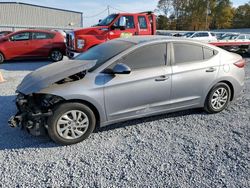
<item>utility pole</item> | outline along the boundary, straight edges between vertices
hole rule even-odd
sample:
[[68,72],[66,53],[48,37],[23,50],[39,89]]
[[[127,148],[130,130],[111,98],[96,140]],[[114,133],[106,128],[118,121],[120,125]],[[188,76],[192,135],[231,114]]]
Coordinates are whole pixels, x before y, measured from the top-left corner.
[[107,8],[108,12],[108,15],[110,15],[110,6],[108,4]]
[[206,25],[205,26],[207,31],[208,29],[208,21],[209,7],[209,0],[207,1],[207,5],[206,18]]

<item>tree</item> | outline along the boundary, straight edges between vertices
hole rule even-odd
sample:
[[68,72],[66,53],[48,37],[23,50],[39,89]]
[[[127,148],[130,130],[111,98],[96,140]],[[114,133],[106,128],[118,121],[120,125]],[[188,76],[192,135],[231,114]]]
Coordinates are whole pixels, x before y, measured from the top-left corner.
[[232,23],[234,15],[234,9],[230,0],[217,0],[216,2],[216,6],[214,10],[215,11],[213,19],[213,27],[217,29],[231,28],[230,27],[232,26]]
[[238,7],[235,11],[235,15],[233,21],[233,27],[236,28],[250,28],[250,2]]
[[[160,21],[157,26],[160,28],[165,28],[167,24],[169,28],[180,30],[207,30],[211,28],[215,29],[218,28],[230,28],[232,25],[235,11],[230,0],[159,0],[158,5],[158,11],[165,17],[159,17]],[[242,15],[246,15],[244,10],[242,9],[238,11],[238,19],[242,20]],[[162,27],[161,24],[165,24]]]
[[163,15],[159,15],[157,18],[157,29],[160,30],[165,30],[169,29],[169,21],[168,17],[167,17]]

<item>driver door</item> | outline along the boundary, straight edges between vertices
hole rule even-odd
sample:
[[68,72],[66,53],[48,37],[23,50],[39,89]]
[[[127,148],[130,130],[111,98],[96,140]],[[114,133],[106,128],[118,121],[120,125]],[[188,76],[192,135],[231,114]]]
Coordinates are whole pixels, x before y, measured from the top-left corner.
[[[125,37],[129,37],[135,35],[136,31],[134,17],[133,15],[128,15],[126,16],[121,16],[116,20],[111,28],[113,28],[112,29],[109,34],[109,38],[112,39]],[[124,17],[126,21],[125,25],[125,29],[123,30],[122,30],[120,25],[121,21]]]
[[31,35],[30,32],[20,32],[11,36],[9,42],[5,45],[7,56],[11,58],[20,58],[27,57],[31,56],[32,52],[32,49],[30,39]]
[[140,48],[128,55],[110,67],[111,69],[118,63],[122,63],[131,68],[130,74],[122,74],[108,75],[106,78],[104,90],[106,114],[109,121],[121,119],[125,119],[131,117],[136,117],[166,110],[170,99],[171,85],[171,75],[172,71],[170,66],[166,66],[167,57],[166,52],[167,43],[153,45]]

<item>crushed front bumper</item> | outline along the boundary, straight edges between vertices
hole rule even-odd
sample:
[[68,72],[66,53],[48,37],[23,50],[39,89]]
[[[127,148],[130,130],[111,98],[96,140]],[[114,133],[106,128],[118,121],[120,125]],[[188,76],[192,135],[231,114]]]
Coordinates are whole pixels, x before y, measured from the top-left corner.
[[35,100],[34,96],[27,96],[19,93],[16,99],[16,104],[18,111],[16,115],[11,117],[8,122],[9,126],[13,127],[13,128],[17,127],[21,127],[21,128],[26,130],[31,134],[35,136],[38,136],[46,134],[46,132],[47,118],[53,114],[51,109],[42,110],[42,107],[38,105],[36,100]]

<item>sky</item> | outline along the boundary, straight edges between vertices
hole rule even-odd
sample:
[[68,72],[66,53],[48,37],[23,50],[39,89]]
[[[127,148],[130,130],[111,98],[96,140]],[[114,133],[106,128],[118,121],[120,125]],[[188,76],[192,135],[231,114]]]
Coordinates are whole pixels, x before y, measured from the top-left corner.
[[[108,7],[106,6],[110,5],[110,13],[123,12],[121,11],[128,12],[135,12],[150,11],[148,10],[154,11],[156,8],[158,1],[159,0],[8,0],[10,1],[27,3],[45,6],[63,9],[72,10],[76,11],[83,12],[83,26],[86,27],[93,25],[97,23],[99,19],[103,19],[104,18],[108,15],[108,11],[103,11]],[[236,7],[246,3],[250,1],[248,0],[230,0],[233,2],[233,6]],[[0,2],[3,1],[9,1],[7,0],[0,0]]]

